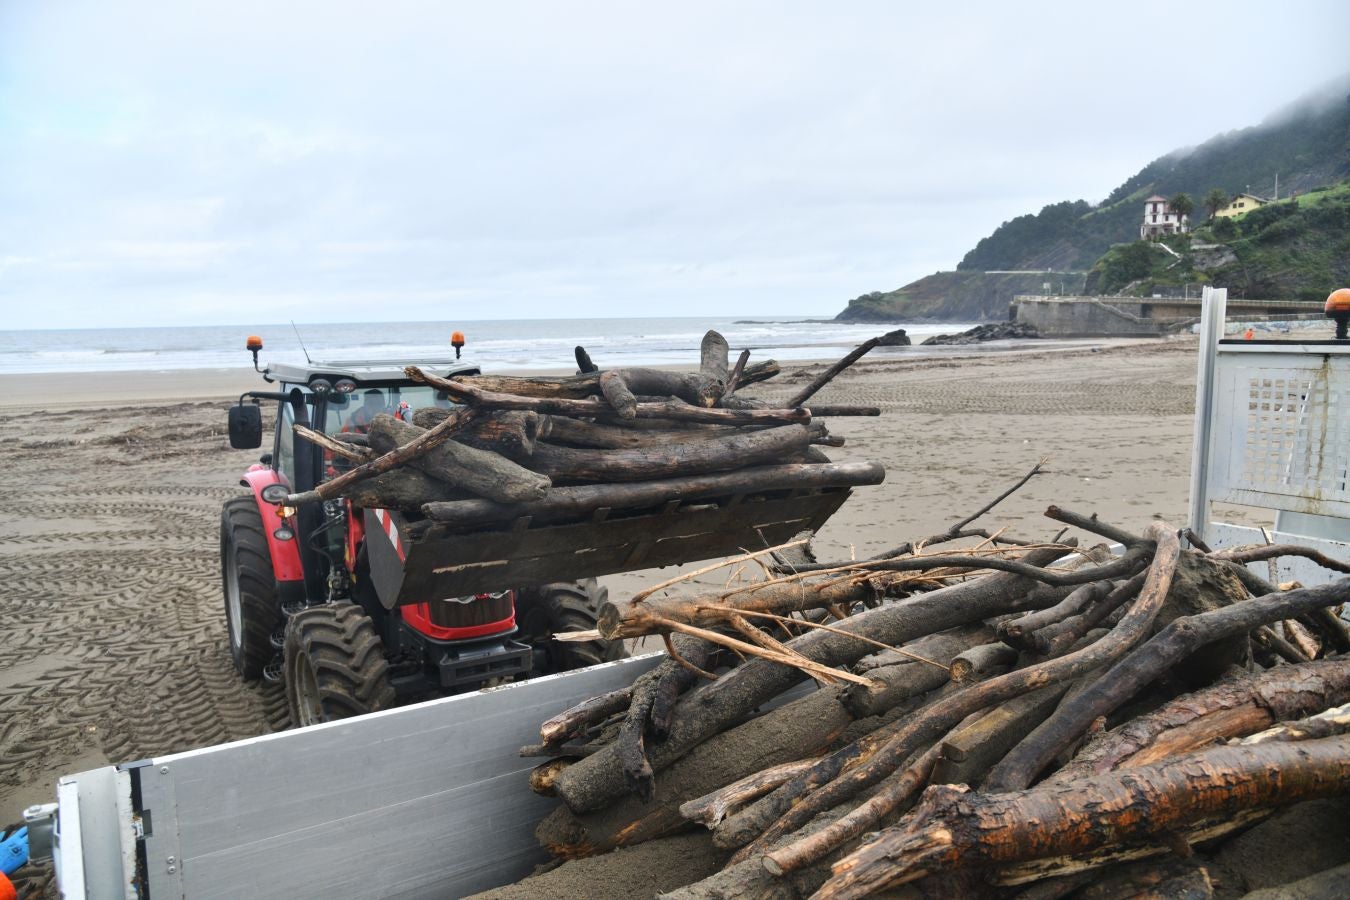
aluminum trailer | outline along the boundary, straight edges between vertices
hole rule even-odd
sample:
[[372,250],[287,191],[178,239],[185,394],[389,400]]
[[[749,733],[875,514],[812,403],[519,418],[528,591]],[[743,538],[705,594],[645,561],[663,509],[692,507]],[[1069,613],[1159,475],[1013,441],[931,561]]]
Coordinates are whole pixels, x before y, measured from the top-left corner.
[[528,772],[539,761],[518,757],[520,746],[538,741],[538,723],[571,704],[626,685],[659,662],[664,654],[647,655],[363,716],[61,777],[55,803],[27,811],[34,856],[42,856],[46,834],[62,898],[159,900],[166,898],[293,898],[355,896],[399,898],[455,898],[520,879],[548,857],[533,837],[536,824],[558,801],[534,795],[526,786]]

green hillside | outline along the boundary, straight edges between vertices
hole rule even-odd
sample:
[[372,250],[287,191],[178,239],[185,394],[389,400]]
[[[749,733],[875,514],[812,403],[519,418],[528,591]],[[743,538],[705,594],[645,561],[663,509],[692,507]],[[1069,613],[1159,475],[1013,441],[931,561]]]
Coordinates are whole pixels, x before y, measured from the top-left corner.
[[1087,277],[1085,290],[1089,293],[1148,295],[1189,284],[1208,283],[1246,297],[1318,301],[1324,299],[1332,288],[1350,283],[1350,180],[1325,190],[1262,207],[1239,218],[1218,219],[1188,234],[1168,237],[1164,243],[1182,257],[1180,261],[1153,242],[1138,241],[1112,248],[1094,265]]
[[[1350,81],[1348,77],[1337,89],[1321,92],[1318,100],[1303,99],[1258,125],[1219,135],[1197,147],[1174,151],[1148,164],[1095,205],[1083,200],[1063,201],[1004,223],[966,254],[954,272],[938,273],[889,292],[875,292],[853,299],[838,318],[846,320],[894,321],[909,320],[985,321],[1003,319],[1014,293],[1042,293],[1044,281],[1065,282],[1064,291],[1144,293],[1148,289],[1203,281],[1244,291],[1244,296],[1289,299],[1325,296],[1327,284],[1348,281],[1345,209],[1350,200]],[[1277,172],[1281,197],[1298,194],[1297,200],[1261,209],[1230,225],[1201,226],[1193,242],[1221,244],[1222,248],[1191,253],[1192,239],[1168,239],[1183,260],[1137,239],[1143,200],[1150,195],[1190,194],[1196,205],[1192,223],[1204,222],[1203,197],[1212,189],[1272,196]],[[1037,270],[1088,271],[1086,276],[985,274],[993,270]]]

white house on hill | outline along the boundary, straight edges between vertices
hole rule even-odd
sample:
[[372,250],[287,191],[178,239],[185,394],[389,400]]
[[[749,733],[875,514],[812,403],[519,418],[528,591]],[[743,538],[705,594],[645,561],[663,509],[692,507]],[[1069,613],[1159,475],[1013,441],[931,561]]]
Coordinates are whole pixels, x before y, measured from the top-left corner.
[[1154,195],[1145,200],[1145,214],[1140,230],[1140,238],[1144,239],[1164,234],[1181,233],[1188,231],[1188,216],[1179,215],[1170,210],[1169,201],[1162,196]]

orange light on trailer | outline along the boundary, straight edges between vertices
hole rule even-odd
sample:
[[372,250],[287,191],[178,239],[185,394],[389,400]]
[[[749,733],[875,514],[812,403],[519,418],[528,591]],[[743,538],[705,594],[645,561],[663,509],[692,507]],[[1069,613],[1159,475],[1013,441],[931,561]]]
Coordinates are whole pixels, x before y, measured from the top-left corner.
[[466,342],[464,333],[460,331],[454,331],[451,337],[451,344],[455,349],[456,355],[456,359],[460,359],[460,353]]

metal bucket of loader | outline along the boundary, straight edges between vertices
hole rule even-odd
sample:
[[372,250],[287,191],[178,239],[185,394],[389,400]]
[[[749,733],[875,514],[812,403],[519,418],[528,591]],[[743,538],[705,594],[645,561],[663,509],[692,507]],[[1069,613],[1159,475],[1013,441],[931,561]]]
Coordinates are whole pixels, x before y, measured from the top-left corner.
[[537,524],[528,516],[459,533],[425,521],[411,522],[395,511],[366,510],[367,547],[372,576],[381,601],[385,608],[511,588],[521,588],[721,557],[784,543],[803,530],[818,530],[852,493],[850,487],[834,486],[667,501],[659,506],[639,509],[601,509],[580,521]]

